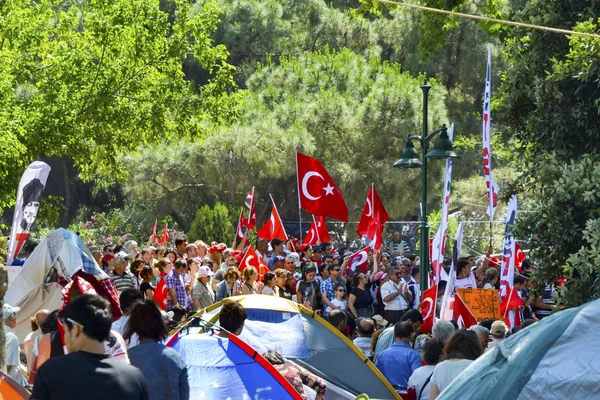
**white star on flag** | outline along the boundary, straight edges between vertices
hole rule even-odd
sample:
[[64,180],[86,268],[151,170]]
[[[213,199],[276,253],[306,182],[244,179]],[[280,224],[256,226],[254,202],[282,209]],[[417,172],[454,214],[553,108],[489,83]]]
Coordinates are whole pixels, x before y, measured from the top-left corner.
[[328,185],[322,189],[326,190],[325,191],[327,196],[328,195],[333,195],[333,193],[334,187],[332,186],[328,183]]

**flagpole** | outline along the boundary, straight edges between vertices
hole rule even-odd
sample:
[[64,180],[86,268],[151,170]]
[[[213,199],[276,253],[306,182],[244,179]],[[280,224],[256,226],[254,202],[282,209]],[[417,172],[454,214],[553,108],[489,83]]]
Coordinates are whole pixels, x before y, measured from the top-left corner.
[[319,229],[318,224],[317,224],[313,213],[312,217],[313,225],[316,229],[316,233],[318,242],[320,243],[321,241],[319,233]]
[[303,240],[302,230],[303,231],[302,227],[301,208],[300,186],[300,185],[298,173],[298,151],[296,154],[296,166],[297,182],[298,202],[299,227],[299,236],[300,234],[299,240],[301,244]]
[[289,239],[286,230],[285,232],[285,227],[284,227],[280,216],[276,205],[273,198],[271,194],[269,194],[270,197],[276,213],[277,213],[277,216],[282,225],[284,232],[284,233],[286,237],[286,241],[290,240]]

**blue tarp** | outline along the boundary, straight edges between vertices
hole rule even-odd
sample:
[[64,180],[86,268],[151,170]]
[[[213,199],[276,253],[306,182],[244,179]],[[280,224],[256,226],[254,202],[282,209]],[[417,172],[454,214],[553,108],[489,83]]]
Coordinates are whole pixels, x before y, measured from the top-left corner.
[[190,399],[257,399],[266,400],[293,399],[293,396],[277,378],[254,358],[254,354],[250,354],[232,340],[222,338],[208,334],[188,334],[180,337],[175,347],[184,360],[187,366],[190,386]]

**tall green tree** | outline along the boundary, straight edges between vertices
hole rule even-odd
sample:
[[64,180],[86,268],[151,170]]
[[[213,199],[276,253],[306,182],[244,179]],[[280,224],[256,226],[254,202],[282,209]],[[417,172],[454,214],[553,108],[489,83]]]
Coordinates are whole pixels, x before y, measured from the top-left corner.
[[[226,62],[228,53],[224,45],[214,45],[210,37],[216,28],[220,12],[216,1],[203,1],[191,11],[189,2],[176,0],[176,17],[172,20],[159,8],[159,0],[62,2],[51,0],[32,2],[24,0],[7,0],[0,3],[0,209],[14,202],[14,189],[26,164],[40,155],[71,157],[84,178],[100,177],[123,178],[125,174],[118,161],[119,154],[134,151],[139,145],[168,141],[176,137],[201,138],[214,126],[229,123],[235,116],[233,112],[239,96],[231,92],[235,87],[232,77],[233,67]],[[197,85],[185,79],[181,61],[192,56],[211,77],[203,84]]]

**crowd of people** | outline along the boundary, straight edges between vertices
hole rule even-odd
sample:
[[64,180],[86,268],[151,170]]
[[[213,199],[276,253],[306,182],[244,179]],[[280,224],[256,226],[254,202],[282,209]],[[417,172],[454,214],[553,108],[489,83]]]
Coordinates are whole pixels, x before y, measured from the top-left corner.
[[[88,248],[98,264],[110,277],[112,288],[107,288],[81,273],[63,288],[63,308],[54,311],[40,310],[32,321],[32,332],[23,343],[29,385],[33,384],[32,399],[75,398],[72,393],[80,393],[83,398],[172,399],[189,397],[189,390],[186,365],[177,353],[163,344],[169,330],[198,310],[236,295],[260,295],[280,297],[296,302],[322,316],[336,329],[349,338],[372,361],[394,388],[408,398],[435,399],[470,363],[511,334],[550,314],[555,308],[552,299],[553,286],[549,284],[542,297],[531,296],[529,277],[534,265],[526,259],[513,284],[525,304],[516,311],[522,314],[522,325],[509,329],[503,321],[484,320],[472,327],[459,329],[454,321],[438,320],[428,332],[423,329],[423,317],[420,311],[419,259],[395,231],[380,250],[370,253],[366,270],[349,265],[352,250],[337,242],[295,248],[292,241],[257,239],[253,245],[257,255],[268,269],[263,275],[253,267],[240,264],[248,248],[246,242],[233,249],[221,243],[190,242],[185,235],[176,236],[173,248],[148,246],[140,249],[135,241],[100,249],[89,242]],[[457,261],[454,288],[498,288],[499,260],[491,256],[492,249],[478,260],[469,253],[461,253]],[[288,362],[275,351],[264,355],[300,393],[302,384],[312,386],[320,399],[325,395],[327,383],[302,368]],[[6,336],[7,372],[23,385],[19,342],[13,331],[19,309],[6,304],[2,307]],[[245,312],[237,302],[227,302],[220,316],[225,335],[242,332]],[[438,284],[438,313],[446,285],[443,281]]]

